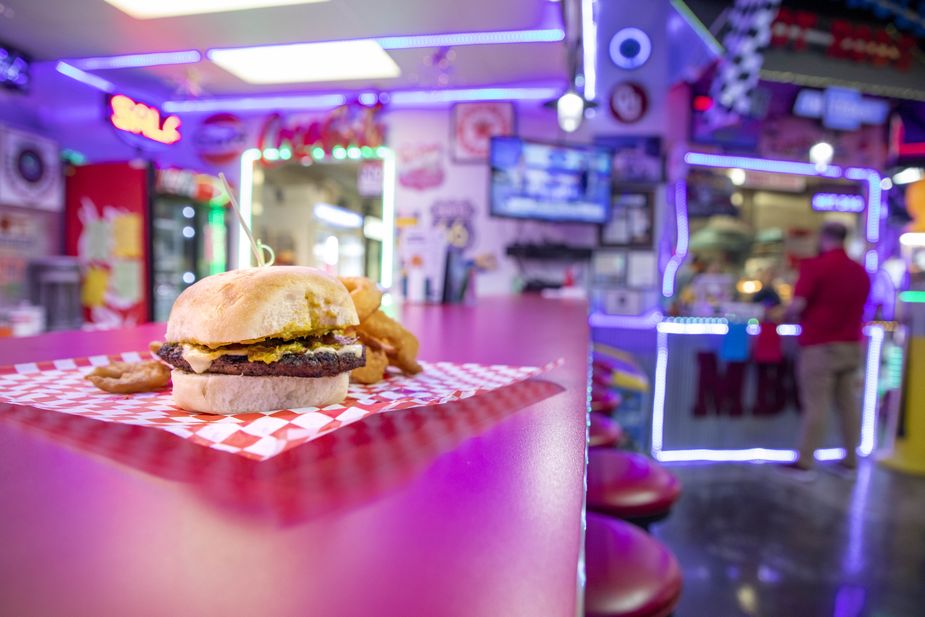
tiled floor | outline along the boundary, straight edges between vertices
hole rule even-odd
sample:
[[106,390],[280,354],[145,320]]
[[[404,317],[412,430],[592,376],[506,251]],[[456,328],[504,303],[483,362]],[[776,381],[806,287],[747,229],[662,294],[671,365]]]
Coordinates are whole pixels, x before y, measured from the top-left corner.
[[925,617],[925,478],[901,475],[867,462],[853,481],[822,470],[812,483],[802,482],[775,469],[772,465],[742,464],[690,464],[669,466],[683,481],[684,493],[669,519],[654,526],[653,532],[675,552],[684,570],[685,591],[675,617]]

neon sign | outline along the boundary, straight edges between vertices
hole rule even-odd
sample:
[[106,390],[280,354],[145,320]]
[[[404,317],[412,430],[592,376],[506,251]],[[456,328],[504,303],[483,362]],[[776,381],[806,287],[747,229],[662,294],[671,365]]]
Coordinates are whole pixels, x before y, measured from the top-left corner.
[[827,193],[815,193],[812,199],[812,209],[816,211],[829,212],[844,212],[859,213],[864,211],[866,205],[864,198],[858,195],[849,194]]
[[126,95],[116,94],[109,99],[110,121],[115,128],[130,133],[141,136],[156,142],[164,144],[172,144],[178,142],[181,137],[179,130],[181,122],[177,115],[169,115],[162,120],[160,111],[154,107],[135,101]]

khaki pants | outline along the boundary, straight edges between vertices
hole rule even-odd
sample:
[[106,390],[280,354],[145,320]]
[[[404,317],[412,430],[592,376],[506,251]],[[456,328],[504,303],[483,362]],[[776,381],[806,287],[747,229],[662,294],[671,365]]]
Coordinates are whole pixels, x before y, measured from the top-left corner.
[[858,444],[860,431],[859,369],[861,364],[861,347],[859,343],[832,343],[806,347],[800,350],[798,373],[803,419],[799,448],[799,464],[809,467],[814,464],[814,452],[820,445],[825,433],[827,417],[834,403],[846,452],[845,462],[850,465],[856,464],[855,450]]

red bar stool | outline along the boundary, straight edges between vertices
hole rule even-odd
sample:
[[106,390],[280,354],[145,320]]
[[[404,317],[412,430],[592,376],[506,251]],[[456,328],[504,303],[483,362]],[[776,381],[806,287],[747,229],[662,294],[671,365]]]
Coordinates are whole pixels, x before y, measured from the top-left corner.
[[622,400],[620,395],[612,390],[596,386],[592,386],[591,405],[591,410],[607,414],[610,414],[618,408]]
[[673,554],[657,540],[630,524],[588,512],[585,554],[586,564],[585,617],[668,617],[677,605],[682,589],[682,575],[677,561]]
[[601,413],[591,412],[589,415],[590,419],[589,432],[589,440],[588,444],[590,448],[601,447],[608,447],[616,445],[623,440],[623,432],[621,426],[615,421],[609,417]]
[[623,451],[596,448],[589,450],[587,504],[589,510],[630,521],[645,528],[651,523],[664,518],[680,495],[681,485],[677,478],[654,461],[640,454]]

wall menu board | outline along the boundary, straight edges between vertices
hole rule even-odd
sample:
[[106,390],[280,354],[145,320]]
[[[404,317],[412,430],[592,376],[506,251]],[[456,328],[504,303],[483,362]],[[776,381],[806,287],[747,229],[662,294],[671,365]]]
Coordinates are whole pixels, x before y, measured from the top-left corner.
[[31,59],[25,54],[3,43],[0,43],[0,87],[10,90],[24,92],[28,91],[31,81]]

